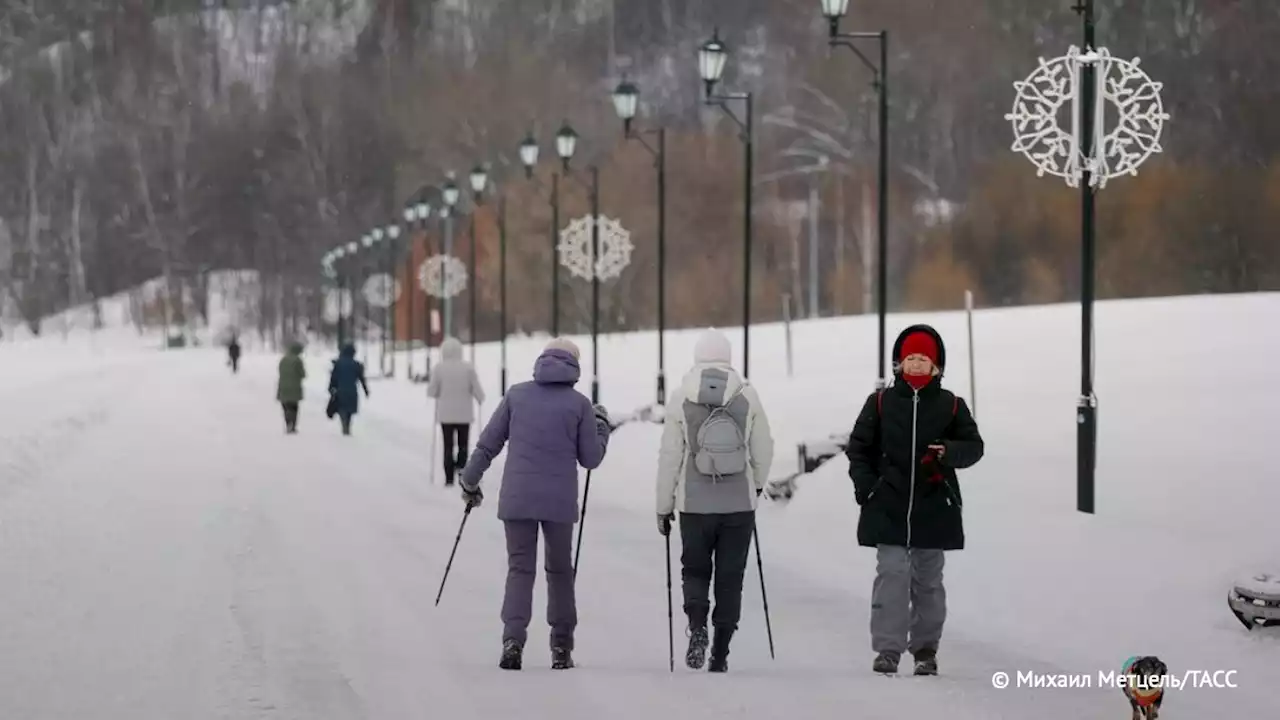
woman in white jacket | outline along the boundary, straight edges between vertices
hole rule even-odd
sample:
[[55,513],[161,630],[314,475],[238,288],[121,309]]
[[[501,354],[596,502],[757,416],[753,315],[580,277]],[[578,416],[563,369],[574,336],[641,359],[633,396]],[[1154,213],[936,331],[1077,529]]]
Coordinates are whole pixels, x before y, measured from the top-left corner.
[[463,359],[463,346],[457,338],[448,337],[441,344],[441,360],[432,370],[427,392],[428,396],[436,400],[436,416],[444,439],[444,455],[445,485],[452,486],[468,459],[470,424],[475,421],[475,404],[483,404],[485,396],[474,367]]
[[[724,334],[711,328],[700,335],[694,350],[694,364],[666,405],[657,482],[657,509],[659,533],[668,536],[675,511],[680,513],[683,607],[687,616],[690,639],[685,661],[690,668],[702,669],[708,648],[708,614],[714,626],[709,671],[725,673],[730,642],[740,618],[743,580],[753,533],[758,496],[766,484],[774,450],[768,420],[757,393],[731,366],[731,344]],[[710,587],[714,576],[715,612],[710,613]]]

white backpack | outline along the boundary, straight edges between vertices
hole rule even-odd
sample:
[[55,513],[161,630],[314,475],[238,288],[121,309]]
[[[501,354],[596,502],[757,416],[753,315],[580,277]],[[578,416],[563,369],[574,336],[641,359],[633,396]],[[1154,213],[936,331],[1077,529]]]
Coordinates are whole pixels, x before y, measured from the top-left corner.
[[728,411],[728,406],[734,398],[730,398],[724,405],[713,407],[710,413],[700,426],[696,436],[698,450],[694,457],[695,468],[702,474],[710,476],[717,480],[724,476],[737,474],[745,472],[748,462],[748,456],[744,431],[740,429]]

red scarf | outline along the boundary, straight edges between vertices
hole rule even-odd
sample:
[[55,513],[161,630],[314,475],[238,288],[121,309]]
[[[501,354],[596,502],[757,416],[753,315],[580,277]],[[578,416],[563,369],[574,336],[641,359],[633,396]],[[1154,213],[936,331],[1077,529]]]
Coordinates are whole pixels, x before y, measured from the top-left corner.
[[933,378],[932,373],[918,375],[906,374],[904,371],[903,378],[914,390],[918,391],[924,388]]

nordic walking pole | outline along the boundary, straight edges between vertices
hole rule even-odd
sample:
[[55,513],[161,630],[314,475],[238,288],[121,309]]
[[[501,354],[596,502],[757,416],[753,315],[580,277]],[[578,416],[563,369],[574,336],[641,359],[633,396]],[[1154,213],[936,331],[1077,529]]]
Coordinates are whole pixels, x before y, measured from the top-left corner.
[[671,543],[669,531],[666,537],[666,569],[669,640],[669,663],[670,671],[674,673],[674,632],[672,586]]
[[758,569],[760,577],[761,589],[764,613],[768,637],[771,659],[776,659],[767,596],[763,571],[763,567],[757,528],[753,525],[753,534],[755,542]]
[[587,504],[592,475],[592,470],[588,470],[584,491],[582,509],[579,525],[578,537],[576,545],[573,567],[574,577],[576,578],[580,553],[581,549]]
[[443,576],[441,582],[435,602],[438,607],[454,558],[466,523],[473,506],[468,505],[464,511],[464,514]]

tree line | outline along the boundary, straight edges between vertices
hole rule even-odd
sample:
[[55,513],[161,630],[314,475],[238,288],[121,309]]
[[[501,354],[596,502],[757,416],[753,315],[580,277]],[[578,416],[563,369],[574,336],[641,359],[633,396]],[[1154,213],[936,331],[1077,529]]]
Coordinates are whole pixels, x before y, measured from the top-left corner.
[[[756,96],[753,317],[780,318],[787,295],[796,314],[872,312],[877,144],[872,76],[853,56],[827,48],[819,4],[810,0],[225,0],[2,0],[0,15],[0,282],[7,305],[38,333],[42,317],[160,279],[150,315],[166,327],[200,322],[208,316],[209,278],[224,270],[252,271],[260,280],[242,316],[266,333],[322,322],[322,254],[400,216],[402,208],[455,172],[464,188],[469,167],[484,162],[507,202],[510,328],[548,328],[552,250],[548,193],[556,128],[567,119],[581,136],[574,171],[600,166],[603,211],[631,230],[635,249],[628,271],[602,289],[602,328],[612,331],[656,325],[656,189],[650,153],[623,138],[608,93],[623,76],[641,87],[641,126],[668,128],[668,325],[731,324],[740,320],[743,155],[735,124],[702,102],[695,50],[716,28],[732,49],[724,85]],[[1079,195],[1010,152],[1012,83],[1082,39],[1070,0],[1031,4],[1017,0],[868,1],[856,3],[850,29],[890,31],[890,180],[889,297],[891,309],[958,308],[966,288],[985,306],[1072,300],[1079,290]],[[1266,0],[1098,0],[1100,43],[1163,82],[1168,122],[1162,154],[1100,192],[1098,289],[1107,298],[1280,289],[1280,252],[1271,236],[1280,218],[1280,124],[1275,123],[1280,57],[1269,51],[1280,17]],[[491,338],[497,329],[496,204],[477,209],[478,334]],[[586,328],[590,287],[563,272],[564,328]],[[587,194],[578,182],[562,180],[562,224],[588,212]],[[532,131],[545,158],[534,180],[525,179],[516,147]],[[817,276],[811,272],[809,238],[817,238]]]

